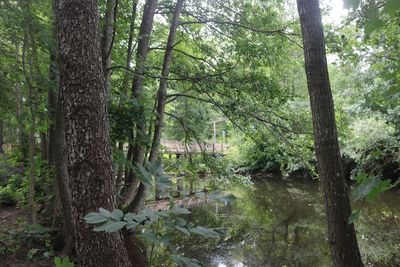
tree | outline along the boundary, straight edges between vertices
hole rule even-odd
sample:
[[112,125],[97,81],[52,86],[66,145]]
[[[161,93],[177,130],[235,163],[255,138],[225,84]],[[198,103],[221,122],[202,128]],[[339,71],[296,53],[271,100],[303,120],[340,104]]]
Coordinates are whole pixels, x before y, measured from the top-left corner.
[[67,155],[67,168],[71,190],[72,222],[74,234],[74,245],[77,258],[81,266],[131,266],[128,257],[121,234],[102,234],[94,232],[83,220],[84,215],[101,207],[111,210],[115,209],[114,184],[109,139],[106,98],[99,37],[98,32],[98,16],[97,1],[83,0],[66,1],[60,0],[56,4],[56,12],[58,31],[58,44],[60,79],[60,87],[63,91],[61,101],[64,118]]
[[182,9],[184,0],[177,0],[176,6],[174,11],[169,33],[166,50],[165,51],[163,64],[161,76],[159,86],[157,98],[157,115],[154,132],[151,150],[150,149],[149,162],[155,162],[157,158],[164,120],[164,115],[166,102],[167,92],[167,79],[169,75],[170,68],[172,60],[172,54],[175,41],[176,33],[179,23],[180,14]]
[[326,214],[328,223],[328,238],[332,257],[334,265],[339,267],[358,266],[363,266],[360,254],[353,224],[348,223],[348,219],[351,213],[351,208],[348,189],[343,173],[336,126],[333,100],[330,85],[326,57],[325,44],[318,0],[297,0],[298,9],[303,39],[305,66],[312,114],[315,150],[319,174],[325,199]]

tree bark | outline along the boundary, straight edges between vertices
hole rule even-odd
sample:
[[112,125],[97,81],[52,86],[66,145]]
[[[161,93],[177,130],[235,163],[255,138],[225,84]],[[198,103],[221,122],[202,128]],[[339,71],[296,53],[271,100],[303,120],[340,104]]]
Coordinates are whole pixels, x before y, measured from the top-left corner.
[[[145,69],[145,64],[147,57],[149,49],[150,36],[152,30],[155,11],[157,6],[158,0],[147,0],[145,6],[141,25],[138,40],[138,47],[136,56],[136,60],[135,73],[133,78],[132,89],[132,96],[140,103],[142,102],[143,94],[143,76]],[[137,121],[135,143],[133,151],[133,162],[136,164],[143,164],[145,153],[145,148],[144,141],[146,133],[146,126],[144,120]],[[142,115],[144,115],[143,106],[142,108]]]
[[[67,166],[67,158],[68,152],[67,147],[65,141],[65,134],[64,117],[61,109],[61,105],[58,105],[58,108],[56,112],[55,121],[56,127],[54,145],[55,147],[54,152],[54,167],[56,179],[56,187],[58,191],[58,198],[61,204],[62,208],[64,223],[64,227],[65,243],[62,254],[67,255],[73,250],[74,244],[74,232],[72,222],[73,222],[72,213],[71,193],[70,191],[69,178]],[[62,95],[62,90],[59,90],[58,103],[61,103]]]
[[65,135],[68,159],[67,166],[71,191],[71,209],[75,251],[80,266],[131,266],[121,233],[114,233],[110,234],[94,232],[91,226],[84,222],[83,217],[89,212],[94,211],[101,207],[110,210],[115,209],[115,183],[113,176],[109,138],[105,87],[101,56],[100,40],[98,34],[98,4],[96,0],[59,0],[56,9],[56,13],[58,28],[58,41],[60,80],[60,86],[62,90],[62,103],[65,128]]
[[[149,49],[150,36],[152,30],[155,11],[159,0],[147,0],[145,5],[140,29],[138,39],[138,46],[136,56],[136,62],[132,85],[132,97],[138,101],[141,106],[141,117],[144,118],[143,96],[143,76],[145,69],[145,64]],[[146,135],[146,125],[143,118],[136,123],[136,128],[135,141],[133,146],[132,163],[142,165],[145,157],[145,144],[144,140]],[[126,180],[128,185],[125,188],[126,193],[130,195],[137,189],[132,185],[134,180],[133,173],[131,171]],[[144,185],[140,184],[135,197],[139,197],[141,201],[146,196],[146,190]],[[143,202],[134,202],[138,204]]]
[[3,154],[4,152],[3,148],[4,140],[4,134],[3,136],[4,130],[4,123],[3,119],[0,119],[0,154]]
[[23,160],[27,159],[28,155],[27,150],[27,144],[24,125],[23,120],[23,98],[20,83],[20,66],[19,68],[20,60],[20,51],[19,44],[15,42],[15,59],[16,63],[15,68],[15,73],[16,77],[15,84],[16,106],[16,116],[18,124],[18,136],[20,149],[22,156]]
[[55,144],[56,140],[57,131],[59,130],[56,126],[56,116],[58,108],[58,100],[57,98],[58,90],[57,86],[58,82],[58,71],[56,51],[55,47],[51,47],[49,50],[50,58],[49,71],[49,75],[50,85],[48,89],[48,118],[49,122],[48,131],[48,161],[50,166],[53,167],[55,166],[55,153],[57,153]]
[[298,9],[303,37],[305,68],[310,99],[313,123],[315,150],[318,165],[318,169],[324,195],[328,228],[328,235],[329,245],[334,266],[343,267],[354,267],[363,266],[357,242],[354,226],[353,224],[348,224],[348,219],[351,213],[351,207],[347,185],[343,176],[339,146],[338,141],[333,102],[329,79],[326,57],[325,45],[319,5],[318,0],[297,0]]
[[[22,3],[22,9],[24,12],[24,32],[23,39],[22,62],[22,66],[25,79],[28,89],[28,99],[31,123],[30,127],[29,136],[29,159],[30,171],[29,182],[28,203],[30,211],[30,217],[29,219],[31,224],[35,224],[37,222],[36,215],[35,190],[35,181],[36,177],[35,162],[35,133],[36,123],[35,108],[36,96],[34,87],[32,83],[33,81],[32,74],[33,76],[33,64],[32,59],[34,52],[35,47],[33,43],[32,43],[34,39],[29,35],[31,34],[30,23],[29,21],[31,16],[30,1],[25,1],[27,2]],[[29,46],[31,46],[31,53],[29,53]],[[29,71],[27,68],[27,63],[29,67]]]
[[104,19],[104,23],[102,36],[101,43],[101,48],[102,60],[103,72],[105,80],[105,85],[106,95],[108,95],[110,90],[111,82],[111,72],[107,70],[111,67],[111,56],[113,41],[113,36],[115,28],[115,15],[117,7],[117,0],[106,0],[106,9]]
[[177,0],[171,24],[168,38],[167,45],[164,56],[163,66],[159,86],[157,100],[157,115],[154,132],[153,138],[152,145],[149,157],[149,161],[152,162],[156,161],[158,153],[164,120],[164,114],[166,101],[167,91],[167,79],[169,75],[170,68],[172,60],[173,46],[174,46],[177,29],[179,25],[179,21],[181,12],[183,5],[184,0]]

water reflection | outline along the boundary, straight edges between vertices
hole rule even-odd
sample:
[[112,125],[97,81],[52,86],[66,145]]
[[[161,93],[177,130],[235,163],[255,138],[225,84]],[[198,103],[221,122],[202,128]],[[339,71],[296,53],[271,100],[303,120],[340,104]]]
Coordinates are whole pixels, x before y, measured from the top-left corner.
[[[288,183],[277,180],[264,180],[256,182],[252,188],[232,188],[231,192],[239,199],[231,205],[196,209],[192,215],[192,220],[199,224],[214,227],[223,225],[227,230],[226,238],[220,243],[197,240],[194,247],[192,241],[190,245],[186,245],[184,249],[186,255],[197,258],[204,262],[205,266],[220,267],[265,266],[332,266],[325,231],[325,218],[322,197],[317,184]],[[400,244],[399,213],[400,209],[399,195],[393,192],[386,193],[376,204],[369,204],[365,207],[362,215],[356,225],[360,244],[366,266],[400,266]]]

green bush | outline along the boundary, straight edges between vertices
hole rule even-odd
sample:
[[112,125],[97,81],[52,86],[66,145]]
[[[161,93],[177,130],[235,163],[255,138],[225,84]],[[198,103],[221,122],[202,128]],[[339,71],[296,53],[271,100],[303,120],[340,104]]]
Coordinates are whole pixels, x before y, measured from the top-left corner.
[[0,190],[0,205],[3,206],[16,206],[18,202],[15,193],[8,188],[4,188]]

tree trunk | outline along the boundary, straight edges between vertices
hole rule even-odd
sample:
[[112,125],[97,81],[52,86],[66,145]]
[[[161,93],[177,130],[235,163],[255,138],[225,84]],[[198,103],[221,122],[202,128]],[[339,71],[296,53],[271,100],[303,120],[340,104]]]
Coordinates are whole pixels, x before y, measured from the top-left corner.
[[[146,125],[144,119],[143,95],[143,76],[145,69],[145,64],[148,54],[150,37],[153,25],[154,15],[159,0],[147,0],[144,9],[138,40],[138,46],[136,56],[136,62],[132,86],[132,97],[141,103],[141,114],[143,119],[138,121],[136,124],[136,132],[133,150],[132,163],[142,165],[145,157],[145,143],[144,143],[146,132]],[[131,203],[138,203],[141,207],[146,194],[146,189],[144,185],[140,184],[135,197],[140,201],[134,201]],[[130,196],[136,188],[129,184],[126,189],[127,192]],[[133,177],[131,182],[133,184]]]
[[75,251],[80,266],[131,266],[121,233],[114,233],[110,234],[94,232],[92,227],[84,222],[83,217],[89,212],[94,211],[101,207],[110,210],[115,209],[115,183],[113,176],[109,138],[106,99],[100,44],[98,33],[98,4],[96,0],[57,0],[56,13],[58,28],[58,40],[60,79],[60,88],[62,88],[62,101],[68,162],[67,167],[71,192],[71,209]]
[[157,101],[157,115],[154,132],[152,144],[149,159],[150,162],[154,162],[157,158],[164,120],[164,114],[166,101],[167,91],[167,79],[169,75],[170,68],[172,60],[173,47],[175,42],[175,38],[177,30],[179,23],[180,16],[183,5],[184,0],[177,0],[171,24],[168,38],[167,45],[164,56],[163,66],[161,76],[158,92]]
[[[135,26],[134,28],[136,18],[137,8],[137,0],[133,0],[132,4],[131,19],[129,32],[128,43],[126,62],[126,67],[129,68],[132,60],[133,48],[133,41]],[[121,91],[122,98],[119,103],[122,104],[123,101],[125,101],[128,93],[130,77],[130,72],[125,69]],[[126,166],[124,170],[123,164],[120,164],[118,171],[116,180],[118,185],[117,188],[117,192],[120,192],[122,180],[122,176],[124,176],[126,182],[128,176],[129,170]],[[129,149],[126,157],[127,161],[132,161],[133,146],[132,144],[133,132],[129,138]],[[124,144],[122,140],[119,144],[118,148],[122,153]],[[131,125],[128,126],[131,127]]]
[[113,42],[113,36],[115,28],[115,17],[117,6],[117,0],[106,0],[106,9],[104,17],[104,23],[102,36],[101,43],[101,48],[102,60],[103,72],[105,79],[105,85],[106,95],[108,95],[110,90],[111,82],[111,72],[108,70],[111,66],[111,54]]
[[4,134],[3,136],[4,130],[4,123],[3,119],[0,119],[0,154],[3,154],[4,152],[3,148],[4,140]]
[[[29,158],[30,170],[29,183],[28,202],[30,213],[30,223],[35,224],[37,220],[36,219],[35,188],[36,171],[35,168],[35,130],[36,126],[35,105],[35,96],[32,77],[33,71],[33,63],[32,61],[34,46],[32,43],[33,38],[29,35],[31,30],[29,25],[29,20],[31,16],[30,1],[23,2],[22,9],[25,14],[23,42],[22,59],[22,66],[25,79],[28,89],[28,99],[30,114],[30,124],[29,139]],[[28,49],[29,49],[29,45],[32,46],[30,56]],[[29,72],[26,67],[27,61],[28,59]]]
[[59,130],[56,126],[56,116],[58,108],[58,100],[57,98],[58,90],[57,86],[58,82],[58,75],[57,70],[58,68],[57,63],[56,50],[54,46],[49,49],[50,58],[49,71],[49,75],[50,85],[48,89],[48,118],[49,122],[48,131],[48,161],[50,166],[54,168],[55,164],[55,153],[57,153],[55,146],[56,140],[57,131]]
[[16,77],[15,84],[16,106],[16,116],[18,124],[18,136],[20,149],[23,159],[23,160],[27,159],[27,144],[25,136],[25,130],[23,120],[23,100],[22,91],[21,91],[19,75],[20,75],[20,66],[19,68],[20,60],[20,51],[19,44],[15,42],[15,59],[16,63],[15,68],[15,73]]
[[[64,117],[61,109],[61,105],[58,105],[58,108],[56,112],[55,121],[56,127],[54,145],[55,146],[54,153],[54,161],[56,181],[57,195],[62,207],[63,216],[64,222],[64,227],[65,243],[62,254],[66,255],[70,253],[73,249],[74,243],[73,236],[74,238],[73,226],[72,224],[73,220],[72,216],[71,197],[68,172],[67,165],[67,158],[68,152],[67,147],[65,141],[65,134]],[[58,103],[61,103],[62,95],[62,90],[59,90]]]
[[[135,74],[134,74],[132,86],[132,96],[140,103],[142,103],[143,93],[143,76],[145,69],[145,64],[147,57],[149,49],[149,45],[150,37],[153,25],[153,21],[155,12],[157,6],[158,0],[147,0],[144,9],[143,16],[138,39],[138,46],[136,58]],[[134,163],[139,164],[143,164],[145,153],[145,148],[144,141],[146,133],[146,127],[144,119],[137,122],[135,143],[133,153],[133,159]],[[143,106],[142,107],[142,115],[144,115]]]
[[354,267],[363,266],[358,246],[355,232],[353,224],[348,224],[348,219],[351,213],[351,207],[347,185],[343,176],[340,153],[338,142],[333,102],[329,79],[326,56],[324,37],[318,0],[297,0],[303,39],[305,66],[312,113],[314,136],[315,150],[318,166],[319,175],[321,180],[325,201],[326,213],[328,225],[328,237],[331,254],[333,260],[334,266],[343,267]]

